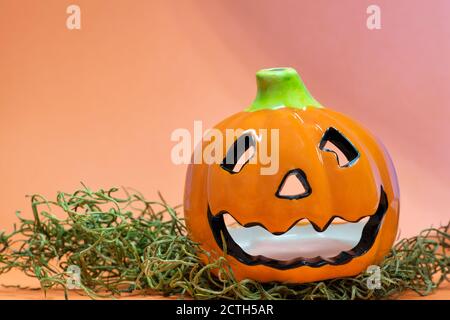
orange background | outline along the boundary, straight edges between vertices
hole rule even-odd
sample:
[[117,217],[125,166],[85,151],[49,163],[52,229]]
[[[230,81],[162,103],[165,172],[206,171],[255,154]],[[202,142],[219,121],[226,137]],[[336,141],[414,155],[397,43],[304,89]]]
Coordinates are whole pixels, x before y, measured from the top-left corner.
[[[133,186],[151,198],[160,190],[173,205],[181,202],[186,167],[171,164],[170,151],[174,144],[169,137],[175,128],[192,128],[194,120],[202,120],[206,128],[247,106],[255,95],[254,73],[260,68],[290,66],[297,69],[315,98],[326,106],[354,117],[382,139],[390,152],[398,171],[401,193],[401,236],[412,235],[424,227],[448,221],[450,188],[450,89],[450,2],[445,0],[343,1],[188,0],[134,1],[92,0],[62,1],[0,0],[0,229],[11,230],[16,208],[30,214],[29,204],[24,195],[38,192],[53,197],[58,190],[70,191],[80,187],[80,180],[92,187]],[[81,7],[81,30],[67,30],[66,25],[66,7],[73,2]],[[382,30],[368,30],[366,8],[373,2],[381,7]]]

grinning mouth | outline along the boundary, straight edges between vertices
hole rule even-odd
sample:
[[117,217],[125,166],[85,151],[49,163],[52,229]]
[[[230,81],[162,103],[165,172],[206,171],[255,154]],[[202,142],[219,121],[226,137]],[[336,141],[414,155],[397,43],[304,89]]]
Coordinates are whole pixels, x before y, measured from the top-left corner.
[[[347,263],[353,259],[366,253],[372,246],[376,238],[384,216],[388,207],[387,195],[382,187],[377,212],[366,216],[355,222],[350,222],[338,217],[331,218],[327,225],[321,230],[312,222],[307,222],[300,225],[298,221],[285,232],[274,234],[269,232],[260,223],[249,223],[243,226],[238,223],[228,212],[222,211],[216,215],[212,214],[208,205],[208,219],[216,241],[220,248],[226,248],[226,252],[241,262],[247,265],[263,265],[282,270],[304,266],[319,267],[327,264],[332,265],[341,265]],[[238,227],[227,226],[225,220],[230,221]]]

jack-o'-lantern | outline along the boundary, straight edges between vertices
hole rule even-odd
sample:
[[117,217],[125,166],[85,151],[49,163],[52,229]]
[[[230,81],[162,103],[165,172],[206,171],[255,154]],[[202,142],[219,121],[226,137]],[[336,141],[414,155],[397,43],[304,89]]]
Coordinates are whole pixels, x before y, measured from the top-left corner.
[[[380,262],[390,249],[397,233],[399,209],[399,193],[395,171],[387,151],[373,135],[352,119],[322,106],[311,96],[295,70],[291,68],[263,69],[257,73],[258,93],[250,107],[224,120],[214,127],[225,136],[228,129],[240,130],[241,134],[229,143],[223,143],[223,160],[216,163],[205,162],[189,164],[185,188],[184,207],[189,236],[208,252],[225,255],[237,279],[254,279],[262,282],[277,281],[291,283],[301,283],[360,274],[369,266]],[[265,165],[258,156],[263,146],[277,153],[276,171],[265,174],[262,170]],[[277,130],[277,135],[259,135],[260,129]],[[200,145],[204,147],[211,142],[204,139]]]

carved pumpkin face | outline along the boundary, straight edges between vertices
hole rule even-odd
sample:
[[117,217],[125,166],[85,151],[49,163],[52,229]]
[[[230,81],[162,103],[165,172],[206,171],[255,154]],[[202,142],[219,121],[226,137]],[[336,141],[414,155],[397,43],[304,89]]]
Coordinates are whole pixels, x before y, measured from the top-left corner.
[[[396,236],[399,210],[398,188],[394,169],[386,150],[369,132],[348,117],[320,106],[309,94],[295,71],[289,68],[261,70],[257,75],[259,93],[251,107],[224,120],[215,127],[225,135],[227,129],[244,129],[232,144],[223,146],[223,152],[228,155],[221,163],[189,165],[187,174],[184,205],[186,221],[190,236],[206,250],[220,254],[226,247],[226,256],[237,278],[249,278],[263,282],[274,281],[300,283],[359,274],[370,265],[378,263],[387,254]],[[274,174],[262,175],[260,160],[248,163],[264,142],[270,145],[269,136],[257,137],[259,129],[278,129],[278,169]]]

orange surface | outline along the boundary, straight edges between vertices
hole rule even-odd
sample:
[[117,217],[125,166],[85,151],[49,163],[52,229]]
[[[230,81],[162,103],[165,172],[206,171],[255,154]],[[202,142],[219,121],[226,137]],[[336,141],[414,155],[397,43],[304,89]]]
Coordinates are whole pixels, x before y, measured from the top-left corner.
[[449,221],[448,196],[450,192],[450,153],[448,120],[450,116],[450,61],[449,20],[450,2],[446,0],[420,0],[376,1],[381,9],[382,29],[370,31],[366,27],[366,7],[373,2],[352,0],[337,1],[239,0],[220,1],[198,0],[154,0],[150,1],[78,0],[81,11],[81,30],[67,30],[66,24],[68,0],[0,0],[0,189],[0,229],[11,230],[17,208],[30,215],[28,200],[23,195],[39,192],[51,197],[59,190],[74,190],[81,180],[93,188],[115,185],[133,186],[151,198],[159,189],[172,204],[181,203],[186,166],[172,164],[170,133],[177,128],[192,129],[194,120],[202,120],[204,128],[210,127],[227,116],[240,111],[252,101],[255,91],[254,72],[264,67],[291,66],[297,69],[314,97],[326,106],[351,116],[380,137],[390,152],[398,172],[401,195],[400,236],[412,236],[425,227]]
[[[312,108],[304,109],[283,108],[278,110],[263,110],[255,112],[240,112],[226,119],[215,127],[225,135],[227,129],[258,130],[264,128],[270,122],[269,129],[279,128],[279,154],[280,162],[278,171],[271,175],[261,175],[261,169],[265,166],[259,162],[246,165],[239,174],[230,174],[222,168],[220,164],[192,164],[188,170],[184,208],[187,226],[193,240],[202,244],[202,248],[209,252],[222,252],[221,246],[216,240],[210,226],[210,222],[206,214],[209,209],[214,216],[225,210],[242,225],[259,223],[271,233],[286,232],[300,219],[306,218],[320,228],[324,228],[333,216],[338,216],[349,221],[357,221],[367,215],[374,215],[380,205],[382,188],[387,195],[386,209],[380,229],[369,250],[363,254],[342,265],[327,264],[320,267],[305,266],[301,268],[279,269],[263,264],[253,265],[242,263],[237,256],[232,254],[231,245],[223,245],[230,248],[227,258],[238,280],[249,278],[263,282],[274,281],[296,283],[312,282],[333,278],[353,276],[363,272],[369,266],[380,262],[389,251],[395,239],[397,232],[399,204],[397,182],[389,158],[373,136],[353,120],[334,111],[323,108]],[[336,125],[362,155],[351,168],[342,168],[338,166],[335,155],[330,153],[318,153],[317,147],[326,129]],[[295,167],[305,170],[308,182],[313,192],[304,198],[295,201],[278,198],[274,194],[286,173]],[[270,137],[261,137],[261,142],[266,141],[269,145]],[[204,141],[204,147],[208,145],[209,141]],[[222,154],[226,154],[226,145]],[[204,257],[205,263],[209,259]]]
[[[50,290],[45,293],[38,289],[31,290],[29,289],[5,288],[0,288],[0,300],[11,300],[15,299],[28,300],[40,300],[44,299],[51,300],[59,300],[64,299],[64,292],[61,290]],[[412,291],[407,291],[395,299],[408,300],[415,300],[419,299],[428,300],[450,300],[450,286],[448,283],[431,294],[423,297]],[[131,299],[136,300],[149,300],[172,299],[176,299],[177,295],[169,298],[158,295],[152,295],[146,294],[134,293],[132,294],[125,294],[120,297],[115,297],[118,299],[127,300]],[[90,299],[89,297],[80,292],[73,291],[68,294],[68,300],[85,300]]]
[[[9,274],[0,276],[0,300],[17,299],[28,299],[32,300],[47,299],[64,299],[64,294],[63,290],[56,289],[47,291],[46,295],[39,289],[40,287],[39,283],[36,279],[24,276],[24,275],[17,271],[13,271]],[[444,282],[440,287],[431,294],[423,297],[412,291],[406,291],[397,298],[410,300],[419,299],[435,299],[450,300],[450,282]],[[155,293],[143,293],[135,292],[131,294],[125,294],[119,299],[165,299],[167,298]],[[69,299],[91,299],[80,292],[75,290],[69,290]],[[20,284],[21,288],[12,287],[17,285]]]

